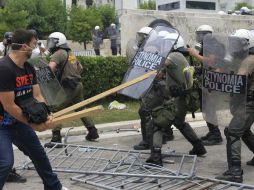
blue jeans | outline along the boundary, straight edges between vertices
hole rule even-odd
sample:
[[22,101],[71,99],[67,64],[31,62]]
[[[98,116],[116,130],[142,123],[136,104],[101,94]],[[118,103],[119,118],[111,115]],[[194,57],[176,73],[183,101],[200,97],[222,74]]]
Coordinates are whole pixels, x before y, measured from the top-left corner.
[[44,186],[44,190],[61,190],[62,186],[56,174],[53,173],[50,163],[45,151],[40,142],[36,134],[32,128],[22,123],[17,123],[10,126],[0,126],[0,190],[2,190],[6,179],[8,175],[11,170],[14,163],[14,155],[12,145],[12,143],[18,147],[21,151],[31,159],[34,165],[37,172],[41,178],[43,182]]

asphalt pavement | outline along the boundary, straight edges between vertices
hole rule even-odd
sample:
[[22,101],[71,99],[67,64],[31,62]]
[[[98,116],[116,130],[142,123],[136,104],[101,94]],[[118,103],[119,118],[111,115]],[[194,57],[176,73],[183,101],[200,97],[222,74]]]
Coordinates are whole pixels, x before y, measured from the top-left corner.
[[[132,149],[133,145],[137,144],[141,140],[141,135],[139,131],[139,120],[129,121],[98,125],[96,126],[99,130],[100,134],[100,139],[96,142],[89,142],[85,140],[85,134],[86,132],[83,126],[70,130],[70,135],[67,139],[68,144],[69,143],[111,148],[118,149]],[[226,156],[226,141],[224,136],[223,144],[219,145],[206,147],[208,153],[203,157],[198,157],[197,162],[197,175],[212,178],[222,173],[227,169]],[[35,171],[25,171],[21,170],[17,171],[27,178],[27,182],[22,184],[8,183],[4,186],[3,190],[38,190],[43,189],[43,185],[38,175]],[[178,130],[174,130],[174,140],[169,142],[163,146],[163,150],[174,150],[179,153],[188,153],[192,147],[181,134]],[[242,165],[244,172],[244,183],[254,185],[254,167],[246,165],[246,161],[250,160],[254,156],[243,143],[242,145]],[[58,175],[62,183],[71,190],[79,190],[84,189],[93,190],[98,188],[89,185],[76,182],[69,180],[74,174],[58,173]],[[187,120],[191,125],[199,136],[206,134],[207,128],[201,114],[196,114],[196,119],[192,119],[190,115],[187,116]],[[18,149],[14,148],[15,160],[15,166],[19,166],[28,159]],[[51,131],[40,133],[38,133],[42,144],[48,141],[51,136]],[[224,128],[220,128],[222,135]],[[120,129],[127,129],[125,130],[118,130]]]

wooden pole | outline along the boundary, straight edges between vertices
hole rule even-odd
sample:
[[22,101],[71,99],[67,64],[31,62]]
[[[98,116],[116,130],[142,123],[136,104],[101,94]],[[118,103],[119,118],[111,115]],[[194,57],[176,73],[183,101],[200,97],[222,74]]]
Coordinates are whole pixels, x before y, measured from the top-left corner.
[[77,119],[79,119],[83,117],[92,115],[101,111],[104,109],[102,105],[90,108],[77,112],[72,113],[59,117],[53,119],[53,122],[55,125],[58,124],[70,121]]
[[66,108],[57,112],[53,114],[54,118],[55,118],[70,112],[84,106],[103,98],[118,91],[130,86],[144,80],[148,78],[152,75],[156,74],[158,72],[155,70],[150,72],[149,72],[128,82],[122,84],[118,86],[104,92],[92,97],[81,102]]

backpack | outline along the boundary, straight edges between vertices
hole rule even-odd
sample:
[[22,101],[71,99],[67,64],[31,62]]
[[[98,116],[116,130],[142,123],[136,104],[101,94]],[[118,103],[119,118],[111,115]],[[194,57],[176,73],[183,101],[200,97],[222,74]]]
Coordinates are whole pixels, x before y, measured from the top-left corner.
[[59,80],[62,85],[64,88],[68,88],[75,89],[79,82],[81,82],[81,75],[83,68],[81,64],[77,59],[75,55],[72,52],[68,52],[68,55],[66,60],[62,67],[60,72],[59,75]]

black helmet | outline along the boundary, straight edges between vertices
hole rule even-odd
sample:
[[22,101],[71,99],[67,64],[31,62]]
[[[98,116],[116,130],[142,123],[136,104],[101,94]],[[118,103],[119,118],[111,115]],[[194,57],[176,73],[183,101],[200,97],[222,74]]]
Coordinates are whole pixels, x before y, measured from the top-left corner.
[[4,39],[6,39],[7,44],[11,44],[12,42],[12,38],[14,33],[12,32],[5,32],[4,37]]
[[38,38],[38,36],[37,31],[33,29],[29,29],[28,31],[33,34],[33,35],[37,40]]

